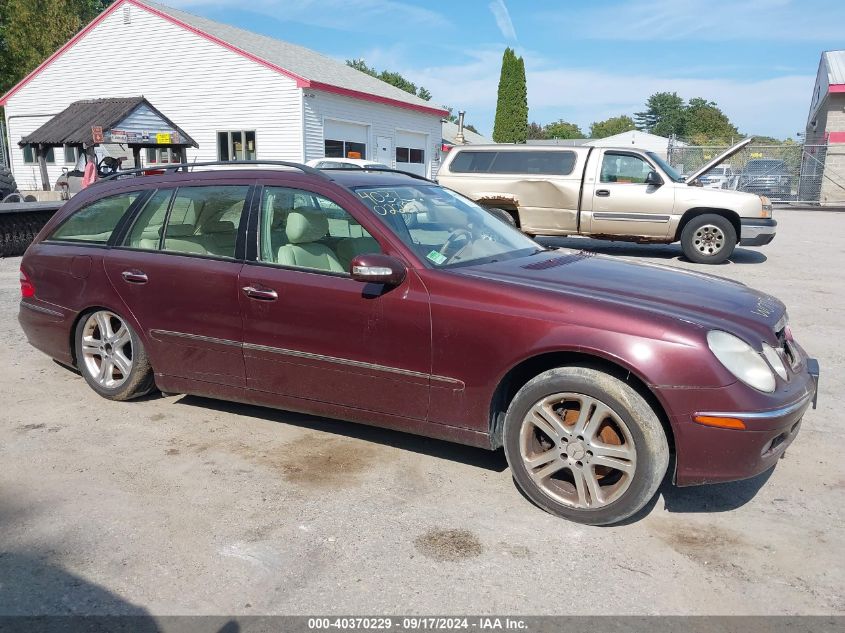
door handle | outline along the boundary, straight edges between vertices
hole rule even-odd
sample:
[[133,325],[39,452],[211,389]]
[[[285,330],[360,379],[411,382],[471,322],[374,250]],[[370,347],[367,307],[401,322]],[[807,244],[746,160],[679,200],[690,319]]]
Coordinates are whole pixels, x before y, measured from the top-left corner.
[[601,197],[609,197],[610,195],[610,191],[606,189],[600,189],[595,191],[595,195]]
[[245,295],[251,298],[266,301],[274,301],[278,299],[278,294],[275,290],[268,288],[258,288],[250,285],[242,288]]
[[139,284],[143,284],[148,282],[148,278],[146,274],[142,271],[138,270],[128,270],[122,272],[122,276],[125,281],[129,283]]

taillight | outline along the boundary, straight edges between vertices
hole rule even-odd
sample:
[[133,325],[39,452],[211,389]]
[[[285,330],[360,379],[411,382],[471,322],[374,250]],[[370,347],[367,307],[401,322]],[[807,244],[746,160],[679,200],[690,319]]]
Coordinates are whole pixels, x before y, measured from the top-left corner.
[[21,293],[22,298],[29,298],[35,296],[35,287],[30,280],[24,271],[21,268],[19,277],[20,281],[20,285]]

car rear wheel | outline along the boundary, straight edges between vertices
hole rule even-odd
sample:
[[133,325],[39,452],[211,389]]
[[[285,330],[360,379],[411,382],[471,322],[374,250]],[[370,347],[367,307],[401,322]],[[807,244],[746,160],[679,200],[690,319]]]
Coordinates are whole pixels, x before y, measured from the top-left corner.
[[706,214],[694,218],[687,223],[681,234],[681,243],[684,255],[693,262],[707,264],[720,264],[732,255],[737,242],[736,230],[730,221],[724,217],[713,214]]
[[516,484],[532,502],[548,512],[579,523],[602,525],[616,523],[636,513],[654,496],[667,470],[669,457],[668,442],[659,419],[647,402],[629,385],[603,372],[581,367],[567,367],[546,371],[528,382],[515,396],[506,415],[504,431],[505,452]]
[[514,227],[518,225],[513,214],[503,209],[494,207],[485,207],[487,211],[499,219]]
[[75,334],[76,356],[78,368],[91,388],[105,398],[121,401],[139,397],[148,393],[154,388],[154,378],[152,369],[142,344],[138,336],[121,316],[109,310],[98,310],[83,316],[78,322]]

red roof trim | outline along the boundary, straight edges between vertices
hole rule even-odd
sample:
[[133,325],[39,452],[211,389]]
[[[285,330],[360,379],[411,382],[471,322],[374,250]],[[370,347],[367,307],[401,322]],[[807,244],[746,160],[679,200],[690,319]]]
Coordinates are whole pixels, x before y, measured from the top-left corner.
[[313,88],[353,98],[417,111],[441,117],[448,115],[448,111],[444,109],[414,104],[319,82],[314,82],[234,46],[222,40],[183,22],[166,13],[135,0],[118,0],[73,37],[64,45],[0,98],[0,106],[5,105],[9,98],[27,84],[65,52],[79,41],[119,7],[128,4],[138,7],[225,48],[294,80],[299,88]]
[[0,106],[5,106],[9,98],[25,85],[66,51],[80,40],[89,32],[107,17],[117,9],[121,2],[116,2],[97,17],[90,23],[73,37],[65,44],[27,75],[0,98]]
[[320,82],[312,81],[310,85],[311,88],[333,93],[357,99],[398,107],[414,110],[428,114],[435,115],[443,117],[448,115],[448,111],[444,109],[430,106],[426,106],[409,103],[393,99],[344,88]]
[[845,93],[845,84],[831,84],[829,87],[829,93]]

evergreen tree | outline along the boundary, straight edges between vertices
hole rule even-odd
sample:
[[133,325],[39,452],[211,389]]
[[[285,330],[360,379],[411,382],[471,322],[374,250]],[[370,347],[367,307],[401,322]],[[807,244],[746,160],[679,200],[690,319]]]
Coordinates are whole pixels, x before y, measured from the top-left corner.
[[528,117],[527,94],[524,60],[516,56],[515,52],[510,48],[506,48],[503,57],[498,92],[498,97],[493,134],[494,141],[502,143],[525,143],[528,137]]

